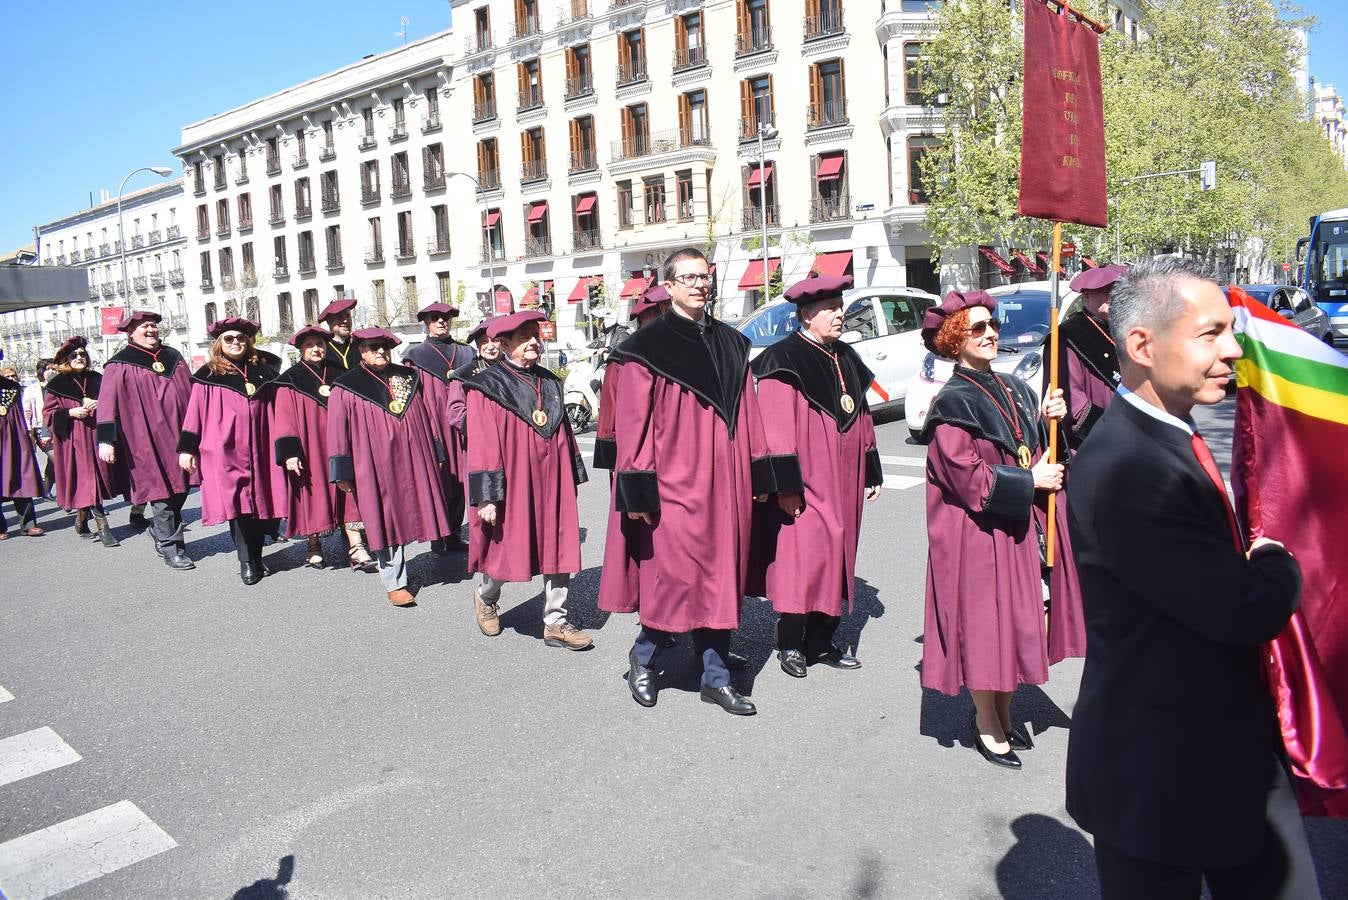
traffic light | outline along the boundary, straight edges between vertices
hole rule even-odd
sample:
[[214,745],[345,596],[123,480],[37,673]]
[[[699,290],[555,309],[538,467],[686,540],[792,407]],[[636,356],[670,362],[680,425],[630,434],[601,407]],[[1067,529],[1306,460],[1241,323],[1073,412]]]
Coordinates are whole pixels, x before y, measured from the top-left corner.
[[1211,160],[1201,162],[1200,171],[1200,186],[1202,191],[1209,191],[1215,189],[1217,182],[1216,162]]

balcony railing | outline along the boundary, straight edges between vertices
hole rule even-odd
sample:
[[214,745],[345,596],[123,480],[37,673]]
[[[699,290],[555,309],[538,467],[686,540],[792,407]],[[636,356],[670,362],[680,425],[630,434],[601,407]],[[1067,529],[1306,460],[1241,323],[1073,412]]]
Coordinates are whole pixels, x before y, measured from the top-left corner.
[[249,177],[246,169],[241,167],[236,176],[235,181],[236,186],[246,185],[249,181]]
[[227,178],[223,169],[218,169],[215,175],[213,184],[215,190],[219,191],[227,189]]
[[308,204],[296,206],[294,217],[297,222],[311,218],[312,214],[312,206]]
[[465,54],[469,55],[480,52],[493,49],[494,47],[494,40],[490,32],[484,31],[480,31],[475,34],[467,37],[465,43]]
[[644,60],[636,60],[623,64],[619,64],[617,76],[617,86],[621,87],[646,81],[647,77],[646,65]]
[[702,146],[710,144],[709,139],[700,138],[696,141],[686,140],[677,128],[655,133],[654,135],[639,133],[629,138],[612,142],[612,154],[614,162],[669,152],[688,146]]
[[253,221],[251,215],[240,215],[240,216],[237,228],[241,232],[251,231],[253,227]]
[[210,236],[210,231],[208,226],[204,223],[199,223],[196,236],[199,241],[209,240]]
[[695,46],[674,50],[673,71],[679,72],[699,67],[706,65],[707,60],[705,46]]
[[365,264],[370,265],[382,263],[384,260],[384,250],[381,242],[367,248],[364,257]]
[[844,98],[809,105],[807,112],[807,127],[812,129],[826,127],[844,125],[848,123],[847,102]]
[[185,282],[185,274],[183,269],[178,268],[168,270],[167,276],[169,283],[174,286],[182,286]]
[[100,286],[100,292],[103,297],[110,297],[114,295],[116,291],[116,285],[111,282],[106,282]]
[[524,254],[526,258],[534,258],[552,256],[552,245],[550,236],[537,237],[531,236],[526,239]]
[[361,151],[370,150],[377,146],[377,137],[372,133],[367,133],[362,135],[359,141],[358,146]]
[[65,266],[67,263],[67,257],[64,253],[56,257],[56,266]]
[[[762,207],[751,205],[744,209],[743,220],[743,230],[751,232],[755,229],[761,229],[763,225]],[[776,227],[779,223],[779,208],[777,204],[773,203],[766,206],[767,218],[767,226]]]
[[770,27],[747,33],[738,34],[736,38],[736,56],[739,57],[772,50],[773,46]]
[[848,220],[851,215],[850,195],[842,194],[837,196],[817,197],[813,200],[811,210],[811,222],[815,223]]
[[596,153],[592,148],[570,153],[568,170],[570,174],[592,171],[597,168]]
[[642,3],[645,0],[611,0],[610,8],[615,9],[624,8]]
[[81,252],[77,249],[72,251],[69,258],[71,263],[76,263],[80,261],[81,257]]
[[559,14],[559,24],[568,25],[588,20],[591,18],[588,0],[571,0],[568,8],[563,8]]
[[166,234],[166,239],[170,241],[179,239],[181,235],[180,226],[172,225],[168,227]]
[[[292,162],[292,168],[297,170],[306,168],[308,164],[307,155],[305,152],[299,152],[294,155]],[[279,174],[279,164],[278,162],[277,171]]]
[[450,240],[447,234],[430,237],[427,241],[427,252],[432,255],[444,254],[450,252]]
[[[479,264],[503,261],[507,258],[503,246],[498,246],[490,247],[484,246],[479,255]],[[499,230],[495,233],[499,236]]]
[[279,156],[268,155],[266,162],[266,169],[267,175],[272,176],[279,175],[281,171],[281,164]]
[[573,233],[573,252],[578,253],[602,249],[602,238],[599,228],[585,230],[578,230]]
[[278,279],[287,278],[289,277],[289,271],[288,264],[284,261],[278,261],[274,263],[273,272],[273,277]]
[[806,16],[804,24],[804,40],[808,41],[843,33],[844,29],[841,9],[835,9],[818,16]]
[[200,289],[203,291],[212,291],[214,287],[213,281],[210,275],[203,275],[200,285]]
[[443,127],[439,113],[430,113],[423,124],[421,129],[423,134],[428,134],[440,131]]
[[109,243],[102,243],[99,247],[99,256],[109,256],[112,252],[112,245]]
[[279,208],[270,210],[269,223],[273,225],[282,224],[285,220],[285,215],[283,210]]
[[113,243],[114,252],[119,253],[123,252],[123,241],[120,239],[116,239]]
[[391,187],[390,196],[394,199],[399,199],[407,197],[411,195],[411,184],[410,180],[397,180],[395,179]]
[[328,143],[321,147],[319,156],[321,162],[326,162],[335,159],[335,145]]
[[537,159],[524,162],[521,166],[521,182],[526,183],[540,181],[547,178],[547,168],[545,159]]
[[472,121],[475,124],[496,119],[497,115],[495,103],[494,99],[488,99],[474,104],[473,117]]
[[539,108],[544,105],[543,93],[541,87],[537,86],[533,86],[519,91],[518,104],[518,110],[525,111]]
[[166,277],[162,274],[152,274],[150,277],[150,287],[156,290],[162,290],[166,285]]
[[204,181],[200,178],[194,179],[194,196],[203,196],[206,192]]
[[390,135],[389,142],[394,143],[405,141],[408,137],[408,133],[405,121],[395,121]]
[[339,269],[343,267],[342,254],[340,248],[330,248],[328,251],[326,265],[329,270]]
[[423,180],[423,191],[426,192],[438,191],[446,187],[447,176],[442,172],[429,171],[424,173]]
[[150,245],[155,245],[161,243],[163,240],[163,233],[157,229],[153,231],[149,232],[148,238]]
[[134,235],[131,242],[132,249],[142,249],[145,245],[145,238],[141,235]]
[[235,277],[231,274],[226,275],[222,275],[220,280],[222,289],[227,291],[234,290],[236,286],[236,282]]
[[340,211],[340,202],[338,194],[321,197],[321,211],[325,213]]
[[493,169],[478,172],[478,181],[483,191],[499,189],[501,186],[500,170]]
[[772,122],[770,118],[762,118],[754,116],[741,119],[740,136],[740,142],[755,141],[758,139],[760,122],[764,127],[772,127]]
[[582,74],[567,79],[565,97],[568,100],[590,95],[594,92],[592,75]]
[[378,202],[381,198],[381,193],[377,185],[362,185],[361,194],[361,199],[363,204],[368,204]]
[[399,244],[395,251],[395,258],[399,260],[405,260],[415,258],[416,254],[415,248],[409,235],[406,241]]
[[216,235],[220,237],[228,236],[231,232],[231,226],[228,220],[224,220],[217,224]]
[[298,272],[302,275],[309,275],[316,273],[316,260],[312,257],[305,258],[302,254],[299,261]]
[[99,298],[99,287],[96,285],[89,285],[89,299],[93,300]]
[[515,41],[540,34],[540,22],[538,16],[526,16],[517,20],[512,27],[511,40]]

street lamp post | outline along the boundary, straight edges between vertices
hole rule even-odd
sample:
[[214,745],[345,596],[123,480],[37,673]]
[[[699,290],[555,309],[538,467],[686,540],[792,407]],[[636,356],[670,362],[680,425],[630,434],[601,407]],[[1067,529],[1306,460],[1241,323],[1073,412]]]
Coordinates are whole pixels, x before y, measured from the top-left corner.
[[119,253],[124,301],[124,308],[129,310],[131,302],[127,270],[126,251],[122,205],[122,195],[127,181],[134,175],[144,171],[149,171],[161,177],[166,177],[172,174],[172,170],[165,167],[151,167],[139,167],[127,174],[119,187],[117,203],[118,219],[118,233]]
[[760,118],[757,127],[759,173],[759,192],[762,235],[763,294],[765,303],[769,298],[769,277],[768,214],[766,202],[765,140],[777,136],[777,130],[764,118]]

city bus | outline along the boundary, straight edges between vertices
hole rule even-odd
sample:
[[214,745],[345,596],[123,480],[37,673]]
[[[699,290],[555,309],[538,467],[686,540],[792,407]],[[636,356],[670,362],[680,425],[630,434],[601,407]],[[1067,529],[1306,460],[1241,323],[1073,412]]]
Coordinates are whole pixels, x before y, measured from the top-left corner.
[[1304,250],[1305,255],[1302,271],[1302,286],[1329,318],[1331,333],[1336,340],[1348,340],[1348,207],[1325,212],[1310,219],[1310,237],[1299,239],[1297,246],[1297,259],[1301,263]]

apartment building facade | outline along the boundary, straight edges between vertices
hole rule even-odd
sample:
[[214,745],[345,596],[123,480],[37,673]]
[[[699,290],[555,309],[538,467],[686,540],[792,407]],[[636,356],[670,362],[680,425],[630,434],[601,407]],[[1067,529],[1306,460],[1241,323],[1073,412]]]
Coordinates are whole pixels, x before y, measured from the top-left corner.
[[[124,194],[121,202],[124,236],[120,238],[117,199],[104,199],[92,207],[34,228],[36,261],[39,266],[79,266],[88,272],[89,297],[86,301],[0,314],[0,339],[7,358],[22,366],[50,356],[57,346],[74,333],[88,337],[97,357],[106,358],[123,343],[114,326],[126,306],[155,309],[163,315],[163,340],[181,351],[190,350],[185,258],[187,243],[182,223],[185,208],[182,182],[178,179]],[[126,274],[123,280],[121,242],[125,241]]]
[[360,302],[355,314],[358,325],[377,325],[410,334],[418,333],[415,311],[436,299],[454,301],[469,273],[457,265],[455,251],[466,246],[475,262],[477,225],[473,185],[466,179],[452,179],[451,154],[463,131],[443,114],[451,90],[448,31],[385,52],[183,128],[181,145],[172,152],[182,161],[190,230],[188,276],[195,296],[193,334],[204,348],[206,328],[217,319],[240,314],[261,323],[264,343],[280,345],[334,297],[355,296]]

